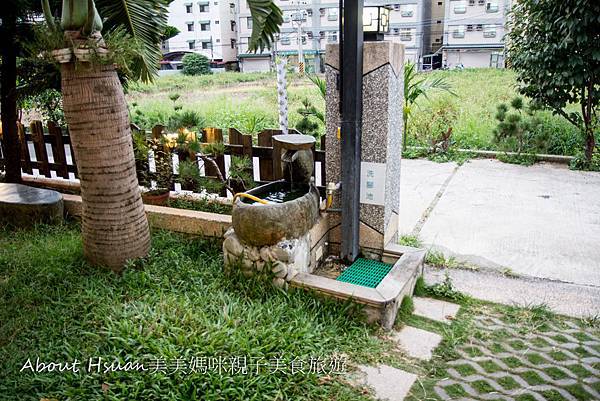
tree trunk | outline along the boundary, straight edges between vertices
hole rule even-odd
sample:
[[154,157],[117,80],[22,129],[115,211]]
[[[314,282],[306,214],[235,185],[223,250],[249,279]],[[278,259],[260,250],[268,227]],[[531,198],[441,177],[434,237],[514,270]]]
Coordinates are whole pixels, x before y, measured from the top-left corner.
[[589,165],[592,161],[594,151],[596,146],[594,133],[591,127],[586,125],[585,128],[586,136],[585,141],[586,139],[586,144],[585,153],[586,161],[587,161]]
[[72,62],[61,66],[63,105],[81,183],[82,209],[82,231],[84,255],[89,262],[116,270],[121,270],[127,260],[147,256],[150,244],[149,228],[142,201],[136,174],[132,140],[125,97],[115,69],[112,65],[92,65],[85,63],[76,64]]
[[16,16],[13,7],[4,4],[1,14],[2,22],[0,26],[0,32],[2,65],[0,73],[1,77],[0,87],[0,98],[1,106],[0,113],[2,117],[2,152],[5,158],[5,178],[6,182],[15,183],[21,182],[21,168],[20,145],[17,130],[16,83],[17,76],[16,69]]

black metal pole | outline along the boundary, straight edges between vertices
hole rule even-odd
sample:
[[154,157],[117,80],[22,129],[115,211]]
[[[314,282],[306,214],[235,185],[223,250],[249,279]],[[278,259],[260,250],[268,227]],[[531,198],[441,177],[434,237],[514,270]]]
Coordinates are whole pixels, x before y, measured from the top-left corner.
[[340,67],[342,78],[341,86],[342,92],[341,102],[342,106],[341,125],[341,169],[342,195],[341,199],[342,219],[341,227],[342,231],[341,258],[351,262],[356,259],[359,253],[359,217],[360,205],[359,201],[360,185],[361,141],[362,113],[362,70],[363,36],[362,16],[363,10],[363,0],[345,0],[343,14],[343,41],[341,47],[341,58]]

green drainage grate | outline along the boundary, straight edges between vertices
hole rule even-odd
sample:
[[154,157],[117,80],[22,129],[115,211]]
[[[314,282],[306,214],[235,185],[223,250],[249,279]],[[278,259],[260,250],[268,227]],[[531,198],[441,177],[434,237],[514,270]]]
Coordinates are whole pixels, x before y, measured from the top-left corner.
[[375,288],[388,273],[391,269],[392,265],[373,260],[363,258],[359,258],[350,266],[344,270],[336,280],[372,288]]

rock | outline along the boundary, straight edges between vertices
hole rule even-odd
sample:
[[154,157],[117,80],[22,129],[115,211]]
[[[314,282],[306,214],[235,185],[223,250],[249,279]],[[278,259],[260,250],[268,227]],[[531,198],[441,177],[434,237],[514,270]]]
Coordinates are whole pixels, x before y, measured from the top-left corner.
[[261,259],[267,262],[271,262],[275,260],[275,258],[272,253],[269,246],[265,246],[260,249],[260,253]]
[[224,249],[227,249],[228,252],[236,256],[240,256],[243,254],[244,248],[242,244],[240,242],[235,235],[230,236],[224,240],[223,245]]
[[243,258],[242,261],[242,270],[247,270],[252,272],[254,269],[254,262],[246,258]]
[[290,254],[285,250],[277,246],[273,246],[272,248],[271,246],[271,252],[275,259],[282,262],[288,262],[290,258]]
[[245,257],[249,259],[254,262],[255,262],[261,259],[260,253],[258,249],[259,248],[246,246],[245,249],[244,254],[245,252]]
[[242,270],[242,274],[246,277],[251,277],[254,273],[250,270]]
[[286,281],[289,281],[295,277],[299,272],[294,268],[289,268],[287,274],[285,278]]
[[276,287],[280,288],[284,288],[286,284],[285,280],[282,278],[275,278],[273,279],[273,283]]
[[62,222],[63,218],[63,197],[59,192],[31,187],[25,185],[19,184],[0,183],[0,226],[7,225],[13,225],[17,227],[28,227],[40,222],[56,224]]
[[271,270],[274,274],[276,274],[282,271],[286,271],[287,274],[287,269],[285,264],[280,262],[275,262],[272,267]]
[[235,233],[233,229],[234,228],[229,228],[224,234],[223,236],[225,239],[234,234]]
[[285,270],[282,270],[277,273],[275,273],[275,277],[280,278],[286,279],[285,278],[287,275],[287,269],[283,269]]
[[262,260],[258,260],[260,261],[255,262],[256,269],[258,272],[262,272],[265,266],[266,262]]

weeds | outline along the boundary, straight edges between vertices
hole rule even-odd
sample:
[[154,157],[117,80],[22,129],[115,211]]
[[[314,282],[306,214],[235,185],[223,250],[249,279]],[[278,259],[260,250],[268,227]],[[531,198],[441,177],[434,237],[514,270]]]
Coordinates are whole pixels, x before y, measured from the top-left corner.
[[404,235],[400,237],[399,242],[400,245],[413,247],[417,248],[421,248],[422,247],[422,243],[418,236],[414,235]]

